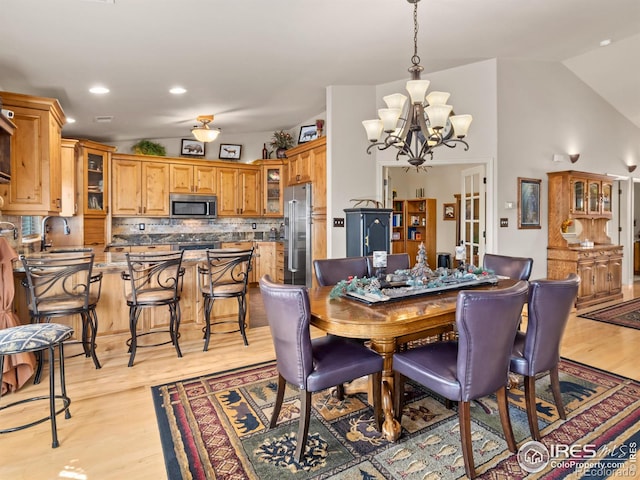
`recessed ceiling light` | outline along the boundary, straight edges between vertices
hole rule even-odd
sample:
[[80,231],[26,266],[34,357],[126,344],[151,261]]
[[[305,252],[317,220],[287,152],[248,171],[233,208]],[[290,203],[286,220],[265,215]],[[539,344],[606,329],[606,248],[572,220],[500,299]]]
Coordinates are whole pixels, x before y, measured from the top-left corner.
[[108,88],[101,86],[96,86],[91,88],[90,87],[89,91],[94,94],[104,94],[109,93],[110,90]]
[[94,117],[94,122],[99,123],[110,123],[113,119],[115,117],[107,115],[106,115],[104,116],[98,116]]
[[600,46],[603,47],[610,45],[612,43],[611,39],[605,39],[600,42]]
[[172,95],[173,94],[177,95],[186,93],[187,90],[185,88],[181,87],[174,87],[169,90],[169,91]]
[[67,117],[66,119],[66,123],[70,124],[75,123],[76,123],[76,119],[75,119],[71,117]]

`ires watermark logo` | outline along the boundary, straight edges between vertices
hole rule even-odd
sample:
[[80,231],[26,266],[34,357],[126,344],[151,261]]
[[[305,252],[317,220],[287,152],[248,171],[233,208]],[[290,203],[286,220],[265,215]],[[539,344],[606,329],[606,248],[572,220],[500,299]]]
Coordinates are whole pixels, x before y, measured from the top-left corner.
[[548,466],[573,471],[591,476],[614,476],[635,478],[637,473],[636,458],[637,446],[635,442],[619,445],[604,445],[599,450],[595,444],[552,445],[548,447],[538,441],[528,441],[520,447],[517,454],[517,459],[520,466],[525,472],[532,473],[540,472]]

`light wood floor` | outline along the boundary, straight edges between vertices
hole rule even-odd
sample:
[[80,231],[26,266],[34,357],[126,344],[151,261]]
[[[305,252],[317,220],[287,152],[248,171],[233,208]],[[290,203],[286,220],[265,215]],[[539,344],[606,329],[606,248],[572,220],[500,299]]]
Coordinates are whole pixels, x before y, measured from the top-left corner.
[[[214,336],[208,352],[203,352],[200,334],[185,331],[181,343],[183,358],[177,358],[171,345],[139,350],[134,367],[127,368],[128,355],[125,348],[104,352],[98,351],[103,368],[95,371],[91,361],[82,357],[66,359],[66,368],[68,393],[72,400],[71,408],[72,418],[66,421],[62,415],[58,416],[59,449],[52,449],[49,422],[21,431],[0,436],[0,479],[20,479],[39,480],[63,478],[84,478],[92,480],[128,479],[153,480],[166,478],[166,474],[150,387],[171,381],[275,359],[268,327],[259,327],[248,330],[249,346],[244,348],[239,334]],[[562,349],[563,356],[618,374],[640,380],[640,331],[578,318],[573,314],[565,333]],[[0,412],[0,427],[22,423],[29,410],[46,406],[42,402],[28,406],[23,412],[20,407],[10,408],[11,414]],[[3,398],[2,403],[45,393],[49,387],[44,380],[40,385],[28,385],[16,394]],[[640,285],[625,289],[625,300],[640,295]],[[70,476],[72,470],[87,476]]]

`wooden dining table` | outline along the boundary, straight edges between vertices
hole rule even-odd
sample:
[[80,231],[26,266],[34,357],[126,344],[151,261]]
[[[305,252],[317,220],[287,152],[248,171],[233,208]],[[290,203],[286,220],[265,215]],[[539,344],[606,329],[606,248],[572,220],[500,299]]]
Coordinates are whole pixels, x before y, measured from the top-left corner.
[[[455,320],[457,295],[463,288],[419,295],[400,300],[368,304],[348,297],[330,298],[331,286],[310,288],[309,294],[312,325],[333,335],[370,340],[372,349],[381,355],[384,360],[383,373],[382,404],[384,415],[383,434],[390,441],[398,440],[401,425],[394,419],[392,403],[393,373],[393,355],[399,347],[410,341],[417,340],[452,331]],[[473,286],[474,290],[493,290],[509,288],[515,284],[518,280],[500,279],[497,283]]]

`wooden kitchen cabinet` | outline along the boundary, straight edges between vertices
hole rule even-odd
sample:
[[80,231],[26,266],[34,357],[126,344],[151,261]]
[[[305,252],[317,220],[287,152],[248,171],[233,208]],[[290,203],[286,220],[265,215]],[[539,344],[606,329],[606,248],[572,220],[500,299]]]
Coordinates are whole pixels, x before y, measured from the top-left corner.
[[256,166],[249,166],[245,167],[224,167],[218,168],[218,187],[217,191],[218,203],[218,216],[234,216],[257,217],[261,216],[261,169]]
[[278,283],[284,283],[284,251],[282,242],[255,242],[254,259],[254,272],[252,283],[257,283],[265,275],[269,275],[272,280]]
[[217,189],[217,171],[216,167],[210,166],[198,165],[178,164],[172,163],[170,166],[170,193],[177,193],[215,194]]
[[283,160],[262,160],[253,163],[261,166],[262,170],[261,174],[262,178],[262,216],[269,217],[282,217],[284,212],[283,207],[283,197],[285,181],[285,166]]
[[77,164],[78,140],[70,139],[61,139],[61,205],[60,216],[69,217],[75,216],[79,212],[79,207],[77,177],[78,172]]
[[87,140],[83,140],[79,142],[79,161],[82,184],[81,188],[82,196],[82,210],[85,216],[96,217],[106,217],[109,207],[109,185],[108,170],[111,160],[111,154],[116,151],[114,147]]
[[114,157],[112,164],[112,212],[114,216],[169,216],[169,163],[155,162],[150,162]]
[[0,92],[0,98],[4,108],[14,111],[12,122],[17,126],[11,138],[11,183],[0,185],[0,195],[4,200],[3,213],[17,215],[59,215],[62,208],[62,194],[61,165],[62,143],[61,131],[66,119],[60,104],[56,99],[32,96],[8,92]]

